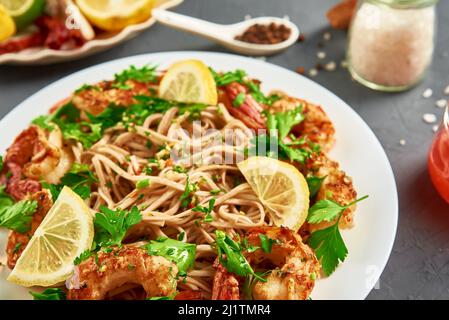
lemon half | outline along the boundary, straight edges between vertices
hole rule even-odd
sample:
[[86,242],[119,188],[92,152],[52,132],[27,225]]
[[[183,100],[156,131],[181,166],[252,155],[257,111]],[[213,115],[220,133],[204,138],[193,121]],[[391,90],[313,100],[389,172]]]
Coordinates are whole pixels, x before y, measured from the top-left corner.
[[264,157],[251,157],[246,160],[238,164],[238,167],[255,193],[265,207],[276,226],[285,226],[297,232],[307,217],[309,206],[309,191],[307,183],[303,175],[293,166],[287,163],[272,158]]
[[151,16],[151,12],[156,0],[76,0],[76,3],[81,11],[92,24],[104,30],[111,31],[118,31],[130,25],[140,23],[146,21]]
[[187,103],[201,103],[211,105],[216,105],[218,100],[217,95],[216,83],[208,67],[202,62],[198,60],[185,60],[173,64],[166,72],[161,81],[159,88],[159,96],[164,99]]
[[38,17],[43,13],[46,2],[45,0],[0,0],[0,5],[3,5],[6,9],[9,15],[13,18],[18,29],[24,28],[30,24]]
[[67,279],[73,271],[73,260],[86,250],[91,248],[94,234],[93,217],[90,212],[90,210],[81,198],[68,187],[64,187],[55,203],[52,207],[31,239],[8,278],[9,281],[26,287],[33,286],[51,286],[59,283]]

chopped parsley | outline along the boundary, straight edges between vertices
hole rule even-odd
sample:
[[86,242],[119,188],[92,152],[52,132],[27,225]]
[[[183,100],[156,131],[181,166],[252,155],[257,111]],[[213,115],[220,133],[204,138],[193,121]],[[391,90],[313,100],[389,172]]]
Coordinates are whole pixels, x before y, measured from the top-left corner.
[[188,205],[192,202],[192,198],[194,193],[198,188],[196,184],[191,184],[190,182],[190,178],[187,174],[186,181],[186,183],[184,192],[181,194],[180,198],[182,207],[188,207]]
[[310,198],[314,198],[320,189],[324,179],[326,178],[326,176],[322,177],[312,176],[310,176],[306,178],[310,194]]
[[99,213],[96,214],[94,219],[95,233],[95,243],[101,247],[120,246],[128,230],[142,220],[142,216],[137,207],[134,207],[129,211],[118,209],[114,211],[104,206],[102,206]]
[[201,212],[205,214],[203,221],[208,223],[213,221],[213,218],[211,214],[213,210],[215,203],[216,199],[214,198],[212,198],[209,202],[208,207],[205,207],[198,205],[192,209],[192,211],[197,212]]
[[150,186],[150,181],[149,179],[145,179],[143,180],[139,180],[136,184],[136,188],[140,190],[141,189],[142,189],[146,188]]
[[30,291],[29,292],[33,297],[34,300],[66,300],[66,293],[62,290],[59,288],[47,288],[41,293]]
[[132,65],[127,69],[122,71],[122,72],[115,74],[115,82],[112,87],[118,88],[124,90],[131,89],[126,83],[127,81],[132,80],[142,83],[151,83],[157,81],[157,73],[156,68],[158,67],[154,65],[152,66],[145,66],[138,68]]
[[246,259],[243,254],[244,249],[240,243],[235,241],[228,235],[225,232],[218,230],[215,231],[216,239],[216,244],[217,252],[219,259],[220,263],[230,272],[240,276],[247,276],[252,275],[260,281],[267,281],[259,275],[255,273],[251,266]]
[[100,88],[98,86],[87,84],[83,84],[80,88],[76,89],[74,93],[77,94],[81,93],[82,92],[87,90],[91,90],[100,91]]
[[322,268],[325,275],[328,276],[334,272],[339,263],[344,261],[348,253],[347,248],[341,236],[339,229],[339,222],[344,211],[354,204],[367,198],[369,196],[365,196],[345,206],[342,206],[336,202],[331,200],[321,200],[314,204],[309,210],[307,221],[312,224],[335,221],[336,222],[329,227],[313,232],[308,240],[310,247],[314,250],[317,257],[321,262]]
[[239,107],[244,103],[246,98],[246,94],[243,92],[242,92],[238,94],[234,100],[233,103],[232,103],[234,107]]
[[90,250],[86,250],[80,254],[81,255],[74,259],[74,265],[80,265],[81,263],[82,262],[88,259],[93,255],[96,254]]
[[5,186],[0,186],[0,227],[4,227],[8,229],[13,230],[19,233],[25,233],[30,230],[32,217],[37,208],[37,202],[34,200],[22,200],[14,204],[14,200],[6,194],[5,190]]
[[261,249],[265,252],[267,253],[271,253],[272,249],[272,246],[276,241],[268,237],[264,234],[259,234],[259,236],[261,243]]
[[177,265],[180,275],[186,275],[187,271],[192,268],[195,260],[196,248],[196,244],[184,243],[184,242],[165,237],[161,237],[156,240],[152,240],[147,244],[144,247],[150,255],[162,256],[169,260],[173,262]]
[[242,83],[247,76],[246,72],[243,70],[237,69],[237,70],[219,74],[211,68],[209,68],[215,80],[217,87],[224,86],[233,82],[237,82]]
[[84,164],[74,163],[71,168],[69,172],[64,175],[61,179],[61,184],[56,185],[42,182],[43,187],[47,189],[51,192],[53,200],[55,202],[64,186],[68,186],[83,199],[89,198],[91,193],[91,186],[98,181],[90,169],[88,165]]

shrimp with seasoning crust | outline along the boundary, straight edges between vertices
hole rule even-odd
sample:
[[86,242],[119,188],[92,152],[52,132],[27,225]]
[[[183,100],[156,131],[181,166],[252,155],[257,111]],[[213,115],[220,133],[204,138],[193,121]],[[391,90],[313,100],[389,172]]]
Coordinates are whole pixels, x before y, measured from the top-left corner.
[[177,265],[163,257],[149,255],[145,249],[137,247],[125,247],[123,248],[116,248],[109,252],[99,251],[96,256],[92,256],[76,267],[74,276],[69,280],[68,285],[69,289],[67,297],[72,300],[101,300],[108,297],[108,293],[112,290],[128,284],[138,284],[142,286],[146,293],[147,298],[152,297],[173,296],[176,292],[177,280],[176,278],[178,271]]
[[[246,253],[246,258],[254,270],[268,270],[269,274],[266,279],[267,282],[257,281],[251,289],[252,298],[259,300],[304,300],[308,298],[314,287],[315,281],[320,269],[320,264],[311,248],[302,242],[301,237],[293,231],[287,228],[266,226],[253,228],[248,231],[246,238],[248,242],[249,246],[260,247],[261,243],[260,235],[262,234],[273,241],[271,252],[265,252],[262,248],[250,253]],[[227,271],[217,260],[215,266],[217,270],[214,278],[212,299],[223,300],[236,300],[240,299],[240,290],[242,279]]]

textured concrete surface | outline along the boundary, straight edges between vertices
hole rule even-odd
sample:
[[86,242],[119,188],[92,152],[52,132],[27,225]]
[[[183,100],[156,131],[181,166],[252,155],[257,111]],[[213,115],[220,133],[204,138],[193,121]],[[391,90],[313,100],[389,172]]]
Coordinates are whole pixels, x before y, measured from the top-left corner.
[[[400,206],[399,225],[395,245],[387,267],[381,277],[379,289],[371,291],[368,299],[449,299],[449,206],[438,197],[430,182],[426,168],[426,155],[433,136],[431,126],[423,122],[422,115],[428,111],[441,116],[442,110],[434,106],[435,100],[442,97],[442,91],[449,83],[449,1],[444,0],[438,5],[439,31],[434,62],[426,78],[419,86],[405,93],[389,94],[374,92],[352,82],[346,70],[339,68],[334,72],[321,72],[314,80],[331,90],[353,107],[372,128],[382,143],[391,161],[396,177],[399,192]],[[0,118],[28,96],[56,80],[81,69],[112,59],[149,52],[180,50],[227,51],[203,39],[158,24],[138,37],[106,52],[74,62],[41,67],[12,67],[0,66]],[[187,0],[174,11],[221,23],[231,23],[239,21],[247,14],[254,16],[267,15],[282,16],[287,15],[300,26],[306,37],[306,42],[297,44],[286,52],[268,59],[269,62],[293,69],[300,66],[310,68],[317,63],[316,53],[323,34],[328,28],[324,13],[336,0]],[[327,52],[328,59],[339,63],[344,57],[346,36],[344,32],[332,31],[332,39],[323,50]],[[434,96],[429,99],[422,99],[422,92],[427,88],[434,89]],[[407,143],[403,146],[398,143],[402,138]]]

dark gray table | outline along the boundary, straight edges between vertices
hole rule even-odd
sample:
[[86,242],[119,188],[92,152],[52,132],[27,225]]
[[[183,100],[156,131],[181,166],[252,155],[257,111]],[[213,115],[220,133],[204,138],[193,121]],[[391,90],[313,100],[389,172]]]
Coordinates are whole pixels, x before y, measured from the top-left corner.
[[[433,65],[424,82],[411,91],[398,94],[385,94],[372,91],[352,82],[346,70],[339,68],[334,72],[321,72],[314,80],[331,90],[353,107],[372,128],[385,148],[394,169],[399,192],[400,206],[399,226],[393,251],[388,264],[380,280],[380,288],[371,292],[368,299],[449,299],[449,206],[438,197],[429,179],[426,168],[426,156],[433,134],[431,126],[422,121],[422,113],[431,112],[440,116],[442,110],[434,106],[435,100],[442,97],[442,91],[449,81],[449,1],[443,0],[438,7],[440,31]],[[138,37],[104,53],[73,62],[41,67],[14,67],[0,66],[0,118],[27,97],[54,81],[81,69],[109,60],[148,52],[182,50],[227,51],[222,48],[198,37],[157,25]],[[231,23],[239,21],[247,14],[254,16],[267,15],[282,16],[287,15],[300,26],[306,37],[306,41],[277,56],[269,58],[269,62],[293,69],[299,66],[310,68],[316,64],[317,46],[328,27],[325,17],[326,10],[337,1],[327,0],[187,0],[175,11],[220,23]],[[332,31],[333,39],[324,47],[329,59],[338,62],[344,59],[346,33]],[[435,96],[430,99],[422,99],[422,92],[427,88],[432,88]],[[404,147],[398,142],[402,139],[406,140]]]

